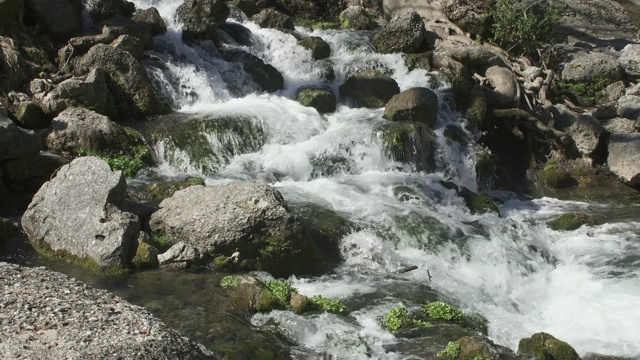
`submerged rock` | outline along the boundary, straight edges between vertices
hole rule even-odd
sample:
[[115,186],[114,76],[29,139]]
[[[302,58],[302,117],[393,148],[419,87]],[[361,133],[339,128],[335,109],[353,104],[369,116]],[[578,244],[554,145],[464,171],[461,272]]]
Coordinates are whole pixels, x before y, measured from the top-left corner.
[[386,105],[384,117],[389,120],[394,121],[422,122],[434,126],[437,119],[438,107],[438,97],[434,92],[427,88],[412,88],[392,97]]
[[237,263],[241,270],[266,270],[278,278],[292,274],[317,274],[323,269],[322,262],[308,232],[288,208],[279,192],[266,184],[258,181],[234,181],[229,183],[208,187],[194,186],[177,192],[170,198],[164,200],[160,205],[160,209],[151,216],[150,225],[154,234],[167,236],[173,244],[181,240],[187,247],[193,247],[198,256],[192,260],[196,264],[210,264],[218,256],[229,256],[239,251]]
[[396,161],[409,164],[417,171],[429,171],[434,169],[435,165],[435,146],[436,138],[430,126],[424,123],[406,122],[388,122],[383,124],[376,129],[376,134],[382,141],[386,151],[389,157]]
[[421,17],[412,8],[398,13],[382,28],[375,34],[373,41],[377,49],[382,53],[389,53],[398,52],[413,53],[418,51],[427,37],[427,31]]
[[69,255],[82,261],[93,270],[101,270],[105,268],[121,268],[126,266],[131,258],[134,243],[140,232],[140,223],[135,216],[121,210],[124,206],[126,183],[121,172],[112,172],[106,161],[93,157],[82,157],[61,168],[53,179],[43,185],[36,194],[22,218],[22,225],[27,235],[38,251],[46,253],[52,251],[56,255]]
[[186,338],[167,326],[144,308],[132,305],[107,291],[95,289],[65,275],[41,268],[29,268],[14,264],[0,263],[0,287],[4,290],[0,304],[6,317],[0,335],[3,340],[0,344],[0,358],[49,358],[64,359],[75,358],[98,359],[116,358],[157,359],[215,359],[216,357],[202,346]]
[[400,93],[399,87],[396,81],[388,75],[376,70],[359,71],[349,78],[339,88],[341,94],[352,98],[359,102],[361,106],[372,108],[377,108],[382,107],[395,95]]
[[564,214],[552,222],[550,223],[550,227],[555,230],[563,230],[570,231],[575,230],[579,228],[584,225],[597,225],[598,223],[594,216],[588,214],[580,213],[567,213],[569,214]]
[[528,356],[532,357],[536,360],[546,360],[550,359],[557,360],[580,360],[579,356],[573,348],[568,344],[558,339],[547,333],[541,332],[542,333],[537,333],[528,338],[521,339],[518,346],[518,354],[524,356]]

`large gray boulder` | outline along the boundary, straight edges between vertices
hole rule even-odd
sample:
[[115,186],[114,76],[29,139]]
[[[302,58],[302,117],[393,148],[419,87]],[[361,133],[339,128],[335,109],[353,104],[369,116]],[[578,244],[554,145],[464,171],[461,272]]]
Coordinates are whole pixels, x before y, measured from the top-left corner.
[[2,262],[0,266],[0,287],[3,293],[0,302],[3,313],[3,325],[0,329],[0,357],[4,359],[30,358],[35,359],[169,359],[204,360],[217,358],[202,346],[192,341],[170,328],[144,308],[130,304],[119,297],[105,290],[94,289],[77,280],[42,267],[30,268]]
[[198,39],[213,39],[217,28],[225,22],[230,13],[230,9],[224,1],[220,0],[185,0],[183,4],[178,8],[177,15],[178,19],[183,23],[183,38],[187,41],[192,41]]
[[36,154],[43,149],[43,144],[41,140],[33,131],[21,129],[8,118],[0,116],[0,161],[2,160],[22,157],[27,155]]
[[434,92],[427,88],[416,87],[412,88],[392,97],[386,105],[384,117],[389,120],[394,121],[422,122],[434,126],[437,119],[438,107],[438,97]]
[[68,107],[79,106],[89,108],[100,114],[107,115],[109,112],[108,91],[105,72],[100,68],[94,68],[89,71],[86,78],[76,77],[66,80],[61,83],[41,100],[42,107],[48,115],[54,117]]
[[614,82],[622,79],[622,69],[616,57],[608,53],[598,52],[582,52],[579,56],[575,56],[572,60],[564,65],[561,76],[563,81],[578,83],[593,83],[605,79],[609,82]]
[[67,153],[76,154],[80,152],[91,154],[107,154],[125,150],[139,144],[138,139],[122,127],[108,118],[93,111],[81,108],[69,108],[61,113],[53,120],[50,130],[45,139],[47,149],[57,153]]
[[565,105],[555,105],[558,112],[556,119],[555,126],[558,130],[565,132],[573,139],[577,148],[583,156],[592,156],[605,136],[606,132],[602,125],[593,116],[586,114],[574,115]]
[[640,44],[629,44],[622,50],[618,61],[622,68],[626,76],[632,80],[640,78]]
[[259,13],[252,16],[251,20],[261,27],[264,28],[273,28],[291,30],[295,30],[294,26],[293,21],[290,17],[276,10],[272,9],[265,9]]
[[122,211],[125,202],[126,182],[121,172],[112,172],[106,161],[93,157],[82,157],[61,168],[53,179],[43,185],[41,189],[37,192],[22,218],[22,226],[30,240],[39,251],[52,251],[65,253],[81,259],[89,258],[99,268],[118,268],[125,267],[132,257],[140,230],[140,222],[135,215]]
[[151,35],[154,36],[163,34],[167,32],[167,27],[157,8],[151,7],[140,11],[133,16],[132,20],[142,23],[147,24],[150,28]]
[[82,7],[80,2],[69,0],[25,0],[25,5],[32,13],[44,26],[53,37],[59,40],[65,40],[83,31],[82,12]]
[[411,9],[400,12],[396,15],[383,27],[375,34],[373,41],[377,49],[382,53],[389,53],[398,52],[413,53],[418,51],[427,37],[427,31],[421,16]]
[[[322,270],[321,260],[308,232],[288,208],[280,193],[265,183],[258,181],[234,181],[210,187],[194,186],[178,191],[170,198],[163,200],[158,211],[153,214],[150,220],[150,226],[155,236],[163,236],[181,249],[171,253],[184,254],[186,249],[195,257],[192,261],[202,264],[212,263],[217,257],[228,257],[239,251],[238,267],[243,270],[262,270],[267,271],[278,277],[294,274],[316,274]],[[176,255],[184,261],[184,255]]]
[[339,88],[341,94],[352,98],[357,101],[362,107],[376,108],[383,107],[395,95],[400,93],[399,87],[396,81],[388,75],[376,70],[367,70],[356,73],[345,81]]
[[87,73],[98,66],[108,74],[108,85],[110,89],[110,94],[118,108],[116,114],[128,119],[137,116],[159,115],[170,113],[171,109],[168,103],[151,83],[145,72],[135,58],[126,51],[102,44],[98,44],[91,48],[78,64],[76,70],[80,74]]
[[640,186],[640,133],[630,134],[625,134],[619,133],[610,135],[608,142],[609,148],[608,163],[609,169],[619,177],[624,182],[632,186]]

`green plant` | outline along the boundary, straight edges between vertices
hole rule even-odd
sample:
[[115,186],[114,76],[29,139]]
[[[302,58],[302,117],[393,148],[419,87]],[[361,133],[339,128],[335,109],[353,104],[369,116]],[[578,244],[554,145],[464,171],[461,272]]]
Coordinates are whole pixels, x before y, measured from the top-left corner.
[[188,184],[191,186],[201,185],[205,185],[205,181],[203,178],[195,177],[189,177],[187,180]]
[[311,298],[311,301],[322,310],[325,311],[339,314],[346,313],[346,307],[340,300],[336,299],[326,298],[320,295],[316,295]]
[[269,281],[265,283],[267,288],[278,300],[282,306],[287,307],[290,299],[291,293],[297,293],[297,289],[291,286],[288,282],[280,280],[272,280],[274,281]]
[[601,77],[589,82],[572,83],[561,81],[554,81],[552,91],[554,96],[561,95],[567,92],[575,96],[581,105],[593,106],[602,101],[604,95],[603,91],[612,81],[604,77]]
[[427,304],[422,310],[431,318],[451,321],[460,322],[464,321],[465,316],[460,310],[451,305],[441,301],[438,301]]
[[237,276],[226,276],[221,280],[220,284],[222,288],[234,288],[238,286],[239,285],[239,281]]
[[460,346],[457,343],[453,342],[449,342],[445,348],[441,351],[437,353],[437,357],[448,357],[452,359],[455,359],[459,357],[461,350]]
[[151,245],[161,251],[165,250],[169,247],[170,243],[170,238],[166,235],[162,234],[164,235],[155,235],[151,236],[148,242]]
[[428,327],[432,326],[431,325],[429,322],[417,319],[413,319],[411,320],[412,324],[413,324],[417,326]]
[[385,317],[382,323],[393,333],[398,333],[399,329],[407,323],[408,319],[408,311],[405,307],[401,306],[397,306],[390,311]]
[[136,149],[133,155],[124,154],[121,150],[118,155],[109,157],[102,157],[108,163],[112,170],[117,171],[122,171],[126,177],[133,177],[146,165],[144,160],[150,156],[148,148],[141,146]]
[[513,54],[537,57],[540,45],[550,42],[562,16],[561,8],[555,5],[543,4],[544,0],[496,0],[489,13],[493,20],[491,40],[496,42]]

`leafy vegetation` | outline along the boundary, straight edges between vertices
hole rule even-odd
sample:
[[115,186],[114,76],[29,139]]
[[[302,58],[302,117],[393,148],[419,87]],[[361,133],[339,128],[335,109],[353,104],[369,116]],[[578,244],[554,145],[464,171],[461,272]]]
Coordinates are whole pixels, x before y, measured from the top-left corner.
[[445,320],[451,321],[460,322],[464,321],[465,315],[458,309],[451,305],[441,301],[438,301],[427,304],[423,309],[424,312],[427,313],[430,318]]
[[441,351],[437,353],[437,357],[447,357],[451,359],[455,359],[459,357],[461,350],[460,346],[457,343],[453,342],[449,342],[445,348]]
[[320,295],[316,295],[311,298],[311,300],[320,310],[338,314],[346,313],[346,307],[340,300],[336,299],[326,298]]
[[148,243],[160,251],[163,251],[168,249],[170,245],[170,238],[166,235],[152,235],[149,240]]
[[135,177],[140,170],[146,165],[144,160],[150,156],[149,151],[147,147],[142,146],[137,148],[133,155],[129,155],[122,152],[115,156],[107,157],[102,158],[108,163],[112,170],[117,171],[122,171],[126,177]]
[[222,288],[234,288],[238,286],[239,285],[239,281],[237,276],[226,276],[221,280],[220,284]]
[[495,42],[512,54],[517,55],[523,54],[527,56],[538,57],[538,50],[542,44],[550,43],[562,15],[561,8],[555,5],[549,4],[545,1],[529,0],[496,0],[489,13],[493,20],[491,40]]
[[590,82],[571,83],[562,81],[556,81],[554,84],[552,96],[560,96],[567,92],[576,96],[579,103],[581,105],[593,106],[602,101],[604,96],[603,91],[607,85],[611,84],[612,80],[602,77]]
[[269,281],[264,284],[270,292],[276,297],[282,306],[287,307],[292,293],[297,293],[297,289],[291,286],[288,282],[280,280],[272,280],[274,281]]
[[408,320],[408,311],[405,307],[401,306],[397,306],[390,311],[385,317],[383,321],[384,326],[385,326],[393,333],[397,333],[403,326],[407,324]]

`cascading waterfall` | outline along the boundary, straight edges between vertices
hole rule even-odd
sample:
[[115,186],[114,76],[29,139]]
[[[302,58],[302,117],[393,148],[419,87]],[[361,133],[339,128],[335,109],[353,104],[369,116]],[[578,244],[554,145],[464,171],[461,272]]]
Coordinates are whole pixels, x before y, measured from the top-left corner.
[[[200,129],[213,154],[226,154],[205,171],[193,163],[189,152],[180,152],[180,162],[166,155],[167,142],[160,146],[160,172],[169,175],[182,172],[205,173],[209,184],[224,179],[265,179],[278,188],[289,202],[312,203],[329,208],[362,226],[342,240],[344,263],[332,274],[310,279],[292,279],[301,294],[336,297],[352,303],[361,298],[370,299],[346,318],[330,314],[302,317],[289,312],[276,311],[254,316],[253,325],[263,326],[274,319],[283,334],[301,346],[339,358],[408,358],[399,340],[380,325],[385,312],[399,304],[412,305],[408,299],[419,297],[430,287],[441,297],[470,313],[481,313],[489,322],[489,336],[498,343],[516,349],[518,340],[540,331],[549,332],[573,345],[582,355],[589,352],[640,357],[640,223],[626,219],[566,232],[552,231],[545,223],[564,212],[579,209],[607,213],[616,205],[591,204],[550,199],[526,200],[502,193],[501,214],[471,215],[460,196],[441,185],[441,180],[451,178],[460,185],[477,190],[472,156],[474,143],[452,141],[444,132],[451,125],[471,139],[454,108],[442,76],[422,70],[408,71],[400,54],[383,55],[374,53],[366,32],[297,29],[304,35],[320,36],[331,45],[335,80],[329,84],[335,90],[350,75],[359,70],[374,68],[389,72],[403,90],[416,86],[430,87],[439,95],[440,107],[436,129],[436,166],[431,173],[419,172],[390,158],[377,130],[384,122],[381,109],[352,108],[342,103],[336,112],[325,116],[292,100],[299,86],[323,84],[325,65],[315,61],[293,36],[245,22],[252,34],[255,46],[243,48],[276,67],[285,77],[285,89],[276,94],[255,94],[256,87],[240,65],[217,58],[215,49],[204,46],[190,47],[182,43],[180,26],[173,17],[180,2],[165,0],[135,0],[138,9],[155,5],[170,26],[168,33],[155,39],[156,50],[145,66],[160,88],[170,97],[177,112],[209,122],[231,117],[246,119],[260,136],[248,146],[241,145],[231,132],[221,137],[219,130]],[[401,275],[396,270],[409,265],[418,266],[417,270]],[[627,213],[640,214],[639,204],[628,204]]]

